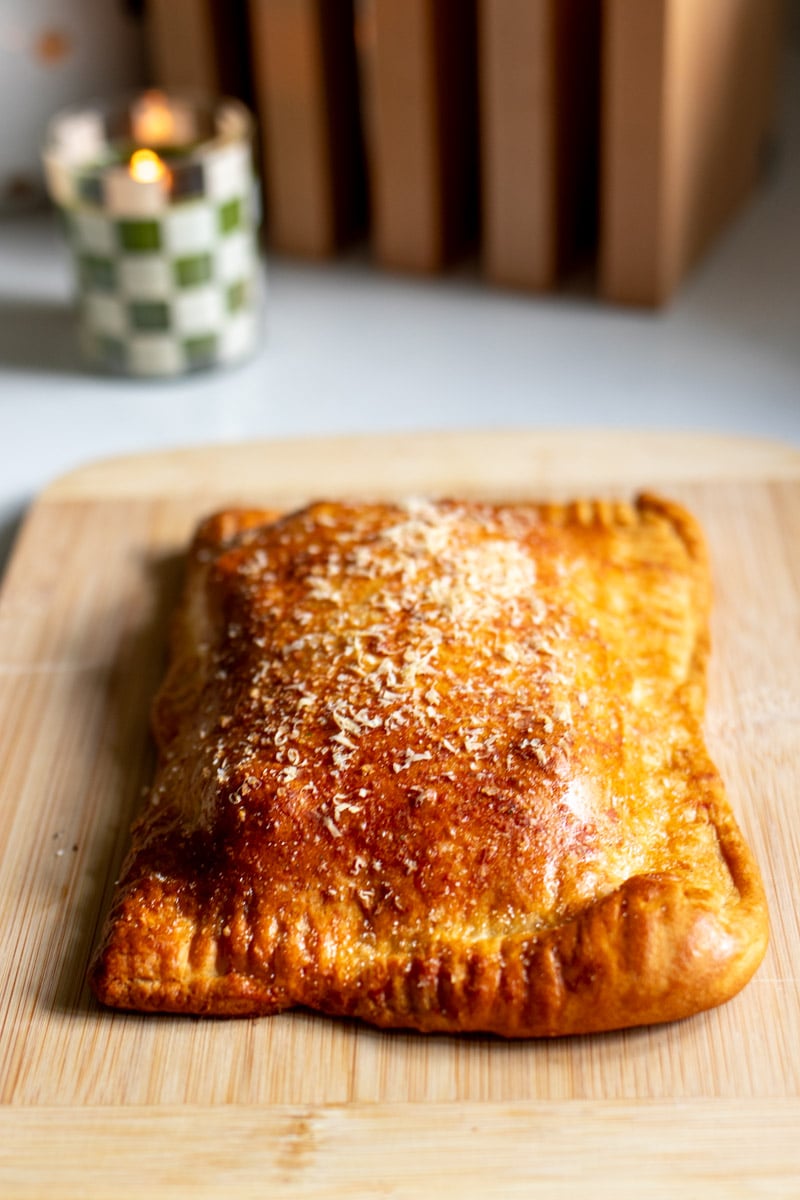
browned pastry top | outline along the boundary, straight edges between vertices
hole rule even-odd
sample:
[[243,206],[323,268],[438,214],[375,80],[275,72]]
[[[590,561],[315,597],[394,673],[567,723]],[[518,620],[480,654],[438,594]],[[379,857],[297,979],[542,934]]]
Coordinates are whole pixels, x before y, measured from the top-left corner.
[[679,1017],[727,999],[745,982],[764,953],[766,918],[758,873],[736,827],[702,740],[710,587],[702,540],[692,519],[675,505],[645,497],[636,504],[510,505],[415,501],[395,505],[322,503],[275,521],[268,512],[234,511],[210,519],[196,535],[169,673],[153,709],[160,765],[149,803],[140,821],[92,981],[102,1001],[128,1007],[210,1013],[270,1013],[295,1004],[426,1030],[488,1030],[511,1036],[581,1032]]

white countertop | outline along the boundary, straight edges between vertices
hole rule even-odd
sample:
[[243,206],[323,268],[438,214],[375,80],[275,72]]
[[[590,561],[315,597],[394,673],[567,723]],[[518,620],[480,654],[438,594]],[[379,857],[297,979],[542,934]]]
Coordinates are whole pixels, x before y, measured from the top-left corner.
[[239,368],[162,383],[120,380],[85,373],[76,355],[70,309],[71,277],[67,252],[54,218],[46,216],[0,220],[0,565],[26,507],[41,488],[57,475],[98,457],[192,444],[332,432],[499,427],[521,428],[587,426],[692,429],[772,437],[800,445],[800,68],[788,72],[780,154],[767,179],[745,211],[714,246],[667,311],[656,315],[601,306],[585,288],[539,297],[502,292],[483,285],[474,267],[432,282],[387,275],[371,268],[364,253],[322,266],[272,260],[268,266],[268,322],[263,346],[255,358]]

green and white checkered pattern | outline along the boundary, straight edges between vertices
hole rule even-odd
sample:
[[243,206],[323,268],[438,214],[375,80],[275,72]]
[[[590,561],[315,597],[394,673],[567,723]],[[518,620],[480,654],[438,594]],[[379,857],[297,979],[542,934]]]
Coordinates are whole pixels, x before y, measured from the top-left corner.
[[[126,162],[88,168],[52,157],[47,164],[50,187],[63,212],[77,267],[81,337],[89,361],[116,371],[136,375],[167,376],[243,358],[256,346],[261,330],[262,296],[257,238],[258,204],[250,143],[248,139],[214,145],[175,161],[161,178],[148,183],[132,179]],[[77,130],[86,142],[86,116]],[[99,147],[102,131],[90,131]]]
[[257,250],[252,189],[247,193],[221,199],[207,198],[170,205],[162,215],[136,218],[115,216],[97,210],[75,209],[67,216],[79,277],[81,331],[86,354],[92,360],[110,368],[134,374],[168,375],[239,359],[251,349],[258,336],[260,306]]

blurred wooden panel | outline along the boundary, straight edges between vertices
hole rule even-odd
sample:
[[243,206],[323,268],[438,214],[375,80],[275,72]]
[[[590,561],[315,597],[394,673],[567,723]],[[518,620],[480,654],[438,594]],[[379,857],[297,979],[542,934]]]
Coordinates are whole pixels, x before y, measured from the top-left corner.
[[611,301],[655,306],[668,300],[691,265],[736,212],[758,178],[771,130],[783,4],[778,0],[604,0],[600,281],[602,294]]
[[362,74],[370,80],[369,163],[373,245],[378,260],[385,266],[415,271],[435,271],[454,259],[469,245],[477,229],[477,113],[474,0],[362,0],[360,54],[369,61],[362,66]]
[[365,181],[358,104],[357,70],[353,31],[354,23],[353,0],[250,0],[254,81],[262,139],[267,231],[271,245],[280,251],[314,257],[329,255],[363,229],[365,218]]
[[248,48],[246,0],[147,0],[145,8],[147,38],[152,82],[165,89],[185,89],[211,95],[232,95],[249,102],[251,98],[250,61]]
[[478,17],[483,243],[483,261],[486,274],[495,283],[538,289],[550,288],[593,242],[597,197],[596,160],[599,53],[599,0],[479,0]]

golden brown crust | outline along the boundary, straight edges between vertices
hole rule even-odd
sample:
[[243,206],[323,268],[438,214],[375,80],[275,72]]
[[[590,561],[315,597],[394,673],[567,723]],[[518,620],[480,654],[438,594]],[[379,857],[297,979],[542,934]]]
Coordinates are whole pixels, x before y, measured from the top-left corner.
[[160,769],[140,820],[90,979],[101,1002],[128,1008],[227,1015],[273,1013],[294,1005],[427,1031],[481,1030],[511,1037],[572,1034],[675,1019],[727,1000],[749,979],[765,951],[768,921],[758,871],[736,825],[702,739],[710,589],[704,542],[692,517],[675,505],[646,495],[634,505],[605,502],[508,506],[470,503],[320,504],[283,518],[257,511],[231,511],[208,520],[196,534],[168,674],[153,708]]

